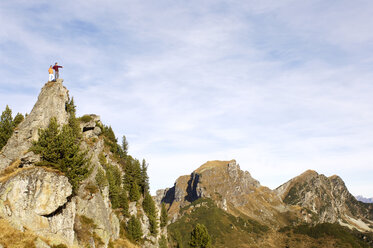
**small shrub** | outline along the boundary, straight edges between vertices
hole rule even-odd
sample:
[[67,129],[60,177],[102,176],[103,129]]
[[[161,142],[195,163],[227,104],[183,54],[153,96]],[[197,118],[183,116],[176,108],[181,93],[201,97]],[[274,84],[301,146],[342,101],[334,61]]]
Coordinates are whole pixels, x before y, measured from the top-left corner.
[[78,118],[79,121],[85,123],[90,122],[93,118],[89,115],[83,115],[82,117]]
[[60,244],[56,245],[52,245],[51,248],[69,248],[65,245],[63,244]]
[[89,183],[85,186],[85,190],[89,192],[91,194],[96,194],[98,191],[99,190],[97,186],[91,182]]
[[167,240],[165,236],[163,235],[162,235],[159,241],[159,248],[168,248]]

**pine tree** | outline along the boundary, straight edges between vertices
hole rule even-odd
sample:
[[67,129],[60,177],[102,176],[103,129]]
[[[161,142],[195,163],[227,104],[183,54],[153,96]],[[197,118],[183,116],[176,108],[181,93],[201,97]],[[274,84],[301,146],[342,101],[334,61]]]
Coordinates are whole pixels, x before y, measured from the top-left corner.
[[133,182],[130,187],[129,192],[129,199],[131,202],[138,201],[140,198],[140,194],[138,185],[134,182]]
[[56,118],[51,118],[47,128],[39,130],[39,137],[38,141],[33,143],[33,146],[29,149],[38,155],[39,153],[43,164],[48,165],[56,169],[60,169],[59,159],[61,158],[60,149],[61,148],[59,134],[60,134],[59,127],[58,123]]
[[125,135],[123,135],[122,140],[122,149],[124,153],[125,157],[128,153],[128,146],[129,146],[126,138]]
[[168,221],[168,214],[164,203],[162,203],[161,209],[160,224],[160,225],[162,228],[166,226]]
[[9,107],[8,105],[7,105],[5,110],[2,113],[0,121],[0,150],[5,146],[8,140],[11,136],[13,132],[14,129],[12,115],[12,111]]
[[158,230],[157,215],[156,209],[154,201],[149,192],[148,191],[145,195],[142,205],[144,210],[149,220],[150,226],[149,231],[154,235],[156,234]]
[[150,233],[155,236],[158,232],[158,224],[157,220],[155,216],[148,216],[150,226],[149,229]]
[[51,118],[48,128],[39,130],[39,141],[34,142],[30,150],[37,154],[40,154],[42,160],[36,165],[43,165],[50,166],[63,172],[67,177],[73,188],[74,193],[78,189],[80,182],[86,178],[89,174],[90,170],[88,169],[89,165],[89,159],[86,158],[87,152],[80,151],[80,141],[76,136],[73,129],[68,125],[64,125],[60,132],[56,118]]
[[[141,168],[140,163],[138,159],[135,159],[134,163],[132,163],[133,167],[133,179],[140,188],[141,186]],[[141,189],[142,188],[138,189],[141,190]]]
[[102,190],[108,185],[108,182],[103,169],[99,168],[98,167],[97,173],[95,178],[96,180],[96,182],[99,188]]
[[204,248],[211,247],[211,238],[206,227],[202,224],[197,224],[196,226],[191,233],[191,238],[189,243],[190,247]]
[[109,186],[109,197],[111,201],[113,209],[118,208],[120,205],[119,201],[121,190],[120,186],[121,182],[121,175],[120,171],[117,167],[112,165],[108,165],[106,173],[107,178]]
[[[123,184],[126,189],[131,193],[131,189],[132,189],[132,191],[135,186],[140,193],[141,188],[140,184],[141,180],[141,170],[139,161],[137,159],[133,159],[131,156],[127,156],[126,159],[125,174],[123,180]],[[133,185],[136,184],[136,186]]]
[[156,214],[156,210],[154,201],[149,193],[147,193],[144,198],[142,205],[145,213],[149,216],[155,216]]
[[141,238],[143,234],[142,235],[141,225],[140,221],[134,216],[132,215],[127,224],[127,229],[126,227],[127,234],[130,239],[134,241],[139,241]]
[[147,164],[144,158],[141,165],[140,176],[140,185],[143,196],[144,195],[149,191],[149,178],[147,172],[148,165]]
[[128,216],[129,204],[127,195],[127,191],[123,188],[121,190],[120,198],[119,200],[120,208],[122,208],[122,213],[124,216]]
[[20,113],[16,113],[18,114],[14,117],[13,124],[13,128],[15,128],[24,120],[24,116]]

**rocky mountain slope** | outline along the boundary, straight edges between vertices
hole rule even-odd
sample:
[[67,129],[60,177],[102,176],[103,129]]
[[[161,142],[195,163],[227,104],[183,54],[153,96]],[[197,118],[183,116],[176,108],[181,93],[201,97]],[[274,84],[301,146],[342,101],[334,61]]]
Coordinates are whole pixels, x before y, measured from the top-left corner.
[[[173,187],[157,191],[157,201],[166,203],[171,219],[169,229],[174,244],[179,243],[186,245],[188,238],[180,238],[179,232],[190,232],[193,224],[202,223],[206,225],[213,236],[215,247],[286,247],[290,244],[294,247],[334,247],[336,243],[341,242],[338,236],[328,236],[325,246],[318,245],[316,240],[306,236],[307,232],[297,226],[305,224],[310,228],[325,228],[323,223],[337,223],[330,229],[338,233],[344,233],[351,236],[353,247],[361,242],[356,234],[350,233],[355,228],[361,233],[373,233],[373,204],[367,204],[359,202],[349,193],[341,178],[337,176],[326,177],[313,171],[308,171],[273,190],[263,186],[247,172],[241,170],[236,161],[231,161],[210,161],[204,164],[187,176],[182,176],[177,179]],[[317,233],[320,229],[310,231],[310,233]],[[303,230],[304,234],[297,234],[298,230]],[[226,226],[223,230],[220,226]],[[236,242],[232,243],[233,237]],[[231,241],[230,246],[226,243]]]
[[[150,232],[150,224],[146,213],[141,205],[144,198],[140,196],[137,201],[129,202],[128,211],[114,206],[112,200],[115,189],[105,177],[109,178],[110,170],[118,171],[118,179],[113,178],[120,184],[117,188],[125,190],[121,183],[124,176],[125,163],[115,154],[115,150],[110,149],[113,145],[104,134],[105,127],[97,115],[88,115],[78,120],[80,132],[80,149],[86,152],[86,156],[89,160],[89,172],[75,193],[67,175],[59,170],[47,165],[38,165],[42,158],[30,150],[31,146],[39,139],[40,129],[46,129],[50,123],[51,118],[56,118],[58,124],[62,126],[69,123],[72,118],[68,108],[71,103],[68,90],[63,86],[63,80],[58,78],[57,82],[48,82],[42,89],[34,108],[19,125],[0,153],[0,217],[1,223],[7,223],[20,232],[31,232],[35,237],[39,237],[37,247],[47,247],[60,244],[69,247],[136,247],[127,238],[126,227],[131,215],[136,216],[140,222],[141,242],[137,243],[144,247],[158,247],[158,241],[162,235],[166,235],[166,229]],[[0,241],[0,245],[7,247],[8,237],[3,236]],[[97,178],[99,172],[103,174],[103,182],[99,185]],[[128,155],[120,158],[129,158],[125,161],[137,161]],[[160,212],[157,205],[156,212]]]
[[364,231],[372,231],[372,228],[368,226],[373,224],[373,204],[368,204],[357,201],[349,192],[341,178],[335,175],[327,177],[314,171],[309,170],[299,176],[294,178],[277,188],[276,190],[284,202],[291,205],[297,205],[311,210],[311,221],[319,223],[329,222],[331,223],[338,222],[343,225],[348,225]]

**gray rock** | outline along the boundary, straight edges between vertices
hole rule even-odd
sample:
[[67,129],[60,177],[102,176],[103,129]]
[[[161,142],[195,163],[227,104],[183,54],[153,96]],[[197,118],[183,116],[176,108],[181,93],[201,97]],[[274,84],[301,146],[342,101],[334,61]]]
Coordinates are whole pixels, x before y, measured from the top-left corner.
[[0,172],[3,170],[13,162],[23,156],[29,149],[33,141],[38,139],[38,130],[41,128],[47,128],[51,117],[56,117],[59,124],[67,124],[69,116],[65,109],[65,105],[69,98],[67,89],[62,84],[63,80],[58,78],[57,82],[49,82],[45,84],[40,93],[38,99],[31,112],[19,125],[11,137],[1,151],[0,156]]
[[60,243],[72,244],[74,239],[73,223],[75,216],[75,203],[69,200],[72,193],[72,188],[66,177],[55,173],[47,171],[42,168],[27,168],[22,171],[2,184],[0,188],[0,217],[4,218],[11,222],[13,226],[20,230],[26,228],[33,231],[38,235],[56,240]]

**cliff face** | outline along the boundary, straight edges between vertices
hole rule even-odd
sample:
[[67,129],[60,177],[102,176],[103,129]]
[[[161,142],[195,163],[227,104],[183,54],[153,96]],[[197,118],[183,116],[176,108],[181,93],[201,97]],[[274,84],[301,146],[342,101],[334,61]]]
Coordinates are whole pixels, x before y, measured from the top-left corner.
[[246,171],[242,171],[234,159],[230,161],[210,161],[206,163],[193,172],[190,176],[183,176],[178,178],[173,188],[158,191],[158,199],[165,203],[169,204],[169,212],[174,221],[179,217],[179,209],[189,205],[194,201],[200,198],[209,198],[213,199],[217,206],[228,212],[236,215],[240,213],[258,221],[278,226],[286,223],[285,219],[281,217],[281,213],[291,211],[282,201],[275,192],[266,187],[261,186],[259,182],[251,177],[250,173]]
[[[210,161],[204,164],[190,174],[178,178],[173,187],[157,191],[157,201],[165,203],[171,218],[169,224],[169,232],[174,245],[179,244],[188,245],[188,238],[180,237],[178,233],[185,232],[191,232],[195,223],[203,223],[214,236],[214,247],[338,247],[347,241],[340,237],[349,236],[354,243],[346,244],[346,247],[360,247],[361,238],[368,243],[373,231],[373,204],[358,202],[348,191],[342,179],[337,176],[326,177],[313,171],[308,171],[273,190],[263,186],[247,172],[241,170],[235,160],[229,161]],[[324,240],[309,238],[321,234]],[[325,228],[329,229],[326,233]],[[357,230],[361,233],[356,234]]]
[[48,126],[50,118],[55,117],[60,125],[67,124],[69,116],[65,108],[65,106],[69,99],[68,91],[62,84],[63,80],[58,78],[57,82],[48,82],[42,89],[37,101],[29,115],[19,125],[12,136],[8,141],[1,151],[0,156],[0,173],[13,162],[18,159],[24,158],[33,141],[38,140],[38,131],[41,127],[43,129]]
[[[17,128],[0,153],[0,219],[8,221],[10,225],[23,232],[27,230],[40,237],[49,244],[64,244],[70,247],[108,247],[110,241],[115,241],[119,239],[121,222],[125,223],[127,219],[113,210],[109,195],[109,186],[98,187],[96,180],[96,174],[99,169],[105,171],[99,157],[103,155],[109,163],[119,169],[122,177],[123,171],[108,148],[105,143],[101,128],[103,126],[98,115],[88,115],[88,121],[80,121],[81,135],[81,150],[87,151],[87,156],[90,160],[90,174],[81,184],[76,193],[72,194],[72,187],[67,177],[59,171],[47,167],[34,165],[40,161],[40,157],[29,151],[33,141],[38,140],[39,129],[47,128],[51,118],[55,117],[60,126],[68,123],[70,115],[66,108],[70,98],[67,90],[62,84],[62,80],[58,78],[57,82],[49,82],[43,87],[36,103],[31,112]],[[149,235],[149,222],[141,207],[141,204],[130,203],[131,209],[143,217],[140,222],[143,233],[144,247],[156,247],[160,235]],[[126,246],[136,247],[123,238],[122,243]],[[50,247],[44,242],[44,247]],[[160,233],[165,234],[164,230]]]
[[339,222],[346,225],[352,226],[358,229],[368,231],[373,231],[369,226],[373,223],[373,204],[370,204],[359,202],[350,194],[343,181],[340,177],[336,176],[327,177],[314,171],[309,170],[299,176],[294,178],[277,188],[276,191],[286,204],[293,205],[297,205],[311,210],[312,222],[318,223],[331,222],[329,223]]

